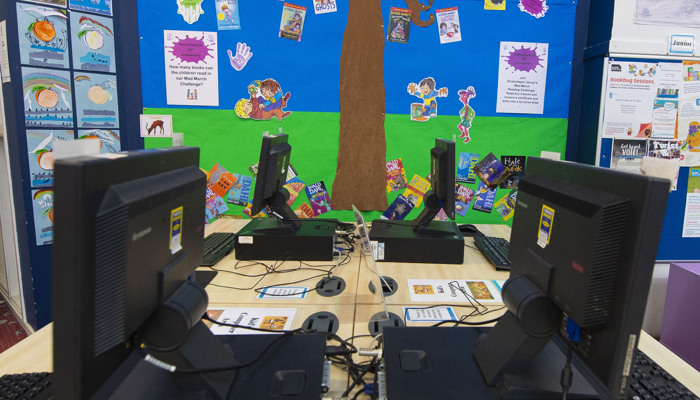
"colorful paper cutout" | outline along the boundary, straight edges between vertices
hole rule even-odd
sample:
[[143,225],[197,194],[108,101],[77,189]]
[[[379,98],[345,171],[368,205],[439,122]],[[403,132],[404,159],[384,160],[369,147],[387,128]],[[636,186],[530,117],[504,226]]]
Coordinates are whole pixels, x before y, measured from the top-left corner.
[[234,110],[237,116],[244,119],[265,120],[276,118],[281,121],[292,113],[284,110],[291,95],[289,92],[283,94],[280,84],[274,79],[269,78],[262,81],[255,81],[248,85],[249,99],[240,99],[235,105]]
[[544,17],[549,7],[546,4],[546,0],[520,0],[518,6],[522,12],[525,12],[537,18]]
[[47,70],[23,67],[22,72],[25,118],[26,127],[42,127],[65,128],[73,127],[72,95],[69,72],[56,70]]
[[184,21],[190,24],[197,22],[201,14],[204,14],[204,9],[203,11],[202,4],[203,0],[176,0],[178,7],[177,13],[183,16]]
[[21,63],[35,67],[69,68],[68,49],[68,35],[66,11],[53,8],[49,8],[26,4],[16,3],[20,56]]
[[237,71],[241,71],[252,57],[253,53],[250,51],[250,47],[245,43],[238,42],[235,55],[233,53],[230,49],[227,52],[230,62],[231,66]]
[[75,94],[77,113],[77,126],[84,128],[119,128],[119,114],[117,94],[117,85],[116,76],[91,73],[82,73],[74,77]]
[[429,14],[428,20],[422,20],[420,17],[421,12],[428,11],[432,6],[434,0],[429,0],[428,5],[424,5],[420,0],[405,0],[408,9],[412,10],[412,20],[414,24],[420,27],[427,27],[435,22],[435,17],[433,14]]
[[306,11],[306,7],[296,5],[289,3],[284,3],[280,26],[279,37],[285,38],[298,41],[301,41],[302,34]]
[[435,90],[436,86],[435,80],[431,77],[428,77],[421,80],[419,84],[411,82],[407,88],[408,93],[422,99],[424,103],[411,103],[411,120],[424,122],[433,117],[437,117],[437,103],[435,99],[438,97],[447,97],[448,93],[448,89],[445,87]]
[[460,134],[459,138],[464,138],[464,143],[468,143],[471,139],[469,135],[469,130],[472,126],[473,120],[476,114],[472,107],[469,105],[469,101],[476,96],[475,90],[471,85],[466,89],[461,89],[458,91],[459,99],[464,106],[459,112],[460,120],[458,127]]
[[506,8],[506,1],[504,0],[484,0],[484,10],[505,10]]
[[116,73],[116,68],[114,61],[115,54],[114,43],[113,23],[110,18],[99,17],[81,13],[71,12],[71,38],[73,63],[74,69],[102,72],[107,72]]

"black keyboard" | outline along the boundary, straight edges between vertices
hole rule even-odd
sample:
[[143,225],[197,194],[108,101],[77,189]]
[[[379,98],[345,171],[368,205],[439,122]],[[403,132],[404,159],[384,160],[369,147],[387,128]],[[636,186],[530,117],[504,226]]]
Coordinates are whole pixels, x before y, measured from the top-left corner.
[[42,400],[52,398],[52,374],[46,372],[36,373],[10,374],[0,377],[0,399],[25,399]]
[[641,350],[637,349],[630,377],[630,388],[628,395],[628,400],[658,400],[665,399],[672,400],[700,400],[700,398],[694,394],[674,378],[645,354]]
[[477,246],[488,259],[496,268],[498,270],[510,270],[511,263],[508,257],[509,244],[508,240],[499,237],[479,236],[474,236],[473,239]]
[[235,244],[236,234],[229,232],[216,232],[205,237],[204,242],[204,248],[202,266],[211,266],[215,264],[234,249]]

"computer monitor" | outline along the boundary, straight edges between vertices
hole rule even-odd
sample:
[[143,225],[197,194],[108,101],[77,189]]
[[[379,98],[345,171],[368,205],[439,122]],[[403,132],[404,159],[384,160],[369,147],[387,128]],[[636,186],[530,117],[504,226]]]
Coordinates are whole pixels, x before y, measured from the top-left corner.
[[[378,219],[373,221],[369,239],[378,243],[380,249],[377,260],[389,262],[438,263],[461,264],[463,260],[464,247],[462,234],[454,221],[456,204],[455,187],[455,141],[437,138],[434,146],[430,151],[430,172],[431,188],[424,196],[424,209],[416,219],[407,221],[386,220]],[[451,220],[445,221],[433,220],[442,208]]]
[[[134,151],[55,160],[54,208],[55,212],[52,281],[52,296],[54,329],[54,394],[56,399],[159,398],[225,398],[227,393],[247,389],[232,387],[236,373],[233,369],[211,374],[182,374],[169,372],[144,361],[144,352],[169,364],[192,369],[235,366],[239,363],[234,355],[235,343],[213,335],[201,319],[207,308],[207,293],[190,278],[202,259],[205,216],[205,198],[206,176],[199,168],[199,148],[178,147],[166,149]],[[304,387],[319,393],[323,359],[322,350],[317,349],[317,371],[308,374],[311,382],[318,382],[319,388]],[[277,361],[273,360],[269,368],[277,369]],[[321,337],[321,349],[326,341]]]
[[289,229],[298,229],[300,225],[295,214],[287,203],[290,194],[284,187],[287,177],[291,152],[291,147],[288,142],[288,135],[280,133],[276,135],[267,135],[263,136],[258,167],[257,179],[251,209],[251,215],[256,215],[268,207],[272,212],[277,214],[284,221],[290,224]]

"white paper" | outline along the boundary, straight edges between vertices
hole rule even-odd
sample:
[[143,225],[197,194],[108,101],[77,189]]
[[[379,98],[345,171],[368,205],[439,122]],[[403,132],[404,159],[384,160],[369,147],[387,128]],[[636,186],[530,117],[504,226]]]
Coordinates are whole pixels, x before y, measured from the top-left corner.
[[404,314],[406,322],[433,322],[449,320],[454,321],[458,319],[454,310],[452,307],[403,307]]
[[207,106],[219,106],[217,39],[217,32],[187,31],[174,31],[164,30],[165,74],[167,100],[167,104],[172,105]]
[[467,303],[477,301],[482,304],[497,303],[502,303],[500,292],[493,283],[492,281],[482,280],[446,279],[408,279],[408,286],[412,302],[427,302],[431,303],[462,302]]
[[[257,328],[262,328],[282,331],[291,329],[294,317],[296,312],[296,308],[257,308],[251,307],[247,308],[239,307],[235,308],[229,307],[223,308],[211,308],[206,311],[209,317],[219,322]],[[215,335],[246,334],[266,334],[271,332],[265,332],[242,328],[227,327],[215,324],[211,324],[210,329]]]
[[281,286],[277,287],[265,287],[261,292],[258,297],[262,299],[292,299],[294,298],[301,299],[305,298],[309,290],[309,287],[298,287]]
[[7,83],[11,81],[8,51],[6,29],[6,21],[0,21],[0,72],[2,79],[2,83]]
[[548,60],[548,43],[500,42],[497,100],[497,113],[543,114],[545,97],[546,79]]

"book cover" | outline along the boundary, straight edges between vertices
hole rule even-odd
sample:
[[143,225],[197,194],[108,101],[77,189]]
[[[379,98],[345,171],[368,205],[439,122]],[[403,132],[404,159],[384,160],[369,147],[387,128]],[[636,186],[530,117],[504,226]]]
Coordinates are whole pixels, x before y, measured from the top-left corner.
[[493,153],[490,153],[484,157],[473,169],[477,176],[491,189],[495,189],[503,180],[507,178],[509,174],[505,169],[505,166],[497,159]]
[[[287,172],[287,176],[286,181],[288,181],[292,179],[298,175],[297,171],[296,170],[293,166],[292,164],[289,164]],[[257,178],[258,170],[258,162],[255,163],[248,168],[253,178]]]
[[456,181],[462,183],[476,183],[476,179],[477,177],[474,168],[477,164],[479,160],[479,153],[471,153],[461,152],[459,156],[457,174]]
[[264,209],[257,214],[255,215],[251,215],[252,204],[248,203],[243,210],[243,213],[248,216],[252,218],[259,218],[266,217],[267,215],[267,208]]
[[461,41],[461,31],[457,7],[450,7],[452,8],[437,9],[435,12],[439,33],[440,43],[443,44]]
[[316,216],[313,209],[311,207],[308,203],[304,202],[298,208],[294,210],[295,214],[300,218],[315,218]]
[[315,14],[320,14],[332,12],[337,12],[337,7],[336,0],[314,0],[313,2]]
[[389,193],[403,189],[407,188],[407,179],[406,175],[401,158],[400,158],[386,162],[387,174],[387,193]]
[[478,189],[474,197],[473,204],[473,209],[479,211],[490,213],[493,207],[494,202],[497,189],[491,189],[482,181],[480,181]]
[[640,173],[641,162],[646,153],[646,139],[623,139],[613,138],[611,163],[610,168],[636,173]]
[[208,173],[208,178],[207,185],[217,196],[224,197],[236,181],[236,179],[234,175],[219,164],[217,162]]
[[287,183],[283,186],[289,191],[289,198],[287,203],[290,207],[294,202],[298,196],[304,189],[305,183],[296,176],[287,181]]
[[406,44],[408,42],[411,23],[411,10],[397,7],[390,7],[389,24],[389,28],[387,32],[387,41]]
[[510,220],[513,216],[517,199],[517,189],[512,189],[509,193],[494,203],[494,207],[503,220],[506,221]]
[[241,29],[238,5],[238,0],[216,0],[215,4],[217,15],[217,24],[218,30],[237,30]]
[[244,206],[251,202],[252,198],[252,190],[255,179],[251,177],[246,175],[233,173],[234,177],[236,178],[236,182],[233,185],[229,191],[229,195],[227,201],[229,203]]
[[381,219],[390,220],[403,220],[414,207],[412,203],[403,195],[399,195],[389,206],[385,212],[381,215]]
[[323,181],[319,181],[319,182],[309,185],[305,189],[311,206],[316,216],[320,215],[333,209],[331,202],[330,196],[327,190]]
[[422,203],[424,195],[430,189],[431,185],[427,179],[423,178],[417,174],[414,174],[413,178],[412,178],[403,194],[414,207],[418,207]]
[[229,209],[222,197],[216,195],[211,198],[206,200],[206,208],[205,212],[208,219],[214,219],[218,215],[225,213]]
[[461,216],[465,216],[466,213],[472,201],[475,194],[474,190],[458,183],[455,184],[456,204],[456,213]]
[[669,140],[649,139],[647,142],[647,156],[656,158],[673,159],[681,159],[681,152],[684,141],[680,140]]
[[507,178],[503,180],[500,184],[500,188],[513,188],[517,187],[519,181],[522,176],[524,176],[525,168],[526,156],[501,156],[501,163],[504,165],[505,169],[509,174]]
[[283,6],[283,10],[280,24],[279,37],[297,41],[301,41],[302,34],[306,11],[306,7],[284,2]]

